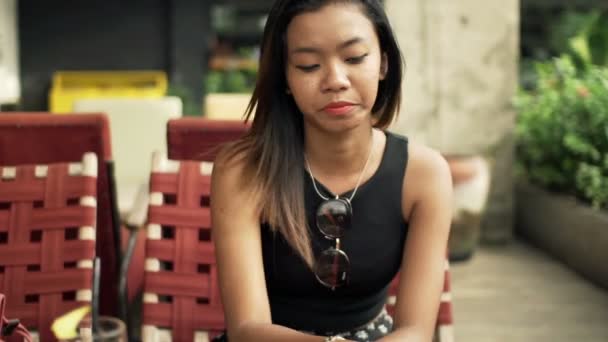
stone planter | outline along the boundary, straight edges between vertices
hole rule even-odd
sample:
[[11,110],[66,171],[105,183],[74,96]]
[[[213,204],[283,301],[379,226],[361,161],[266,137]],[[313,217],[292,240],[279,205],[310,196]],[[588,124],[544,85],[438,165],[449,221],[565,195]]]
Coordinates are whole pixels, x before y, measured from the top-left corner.
[[608,211],[598,211],[570,196],[548,192],[528,183],[521,181],[516,184],[516,232],[536,246],[558,259],[580,274],[594,283],[608,289]]
[[479,242],[480,234],[481,221],[486,205],[488,197],[490,185],[490,170],[489,163],[482,157],[473,155],[471,156],[445,156],[450,168],[454,185],[453,214],[451,230],[448,244],[449,258],[452,261],[466,260],[472,256]]
[[203,111],[205,117],[209,119],[232,120],[242,120],[243,116],[251,98],[251,94],[247,93],[211,93],[206,95]]

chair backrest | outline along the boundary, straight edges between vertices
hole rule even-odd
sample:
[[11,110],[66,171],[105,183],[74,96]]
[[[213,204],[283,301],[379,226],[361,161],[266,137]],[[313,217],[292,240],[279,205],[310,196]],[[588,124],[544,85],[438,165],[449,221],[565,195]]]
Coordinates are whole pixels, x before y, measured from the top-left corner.
[[150,180],[150,202],[148,215],[143,305],[143,323],[142,340],[147,341],[206,341],[220,333],[224,326],[224,320],[217,282],[217,276],[213,245],[211,239],[210,211],[209,205],[211,162],[183,161],[179,162],[167,160],[162,154],[156,153],[153,159],[153,170]]
[[118,203],[119,211],[124,217],[132,207],[138,190],[143,185],[147,185],[150,169],[149,161],[153,151],[166,151],[166,126],[169,119],[181,117],[182,113],[182,103],[179,97],[163,97],[161,98],[114,98],[80,99],[74,101],[73,107],[75,112],[84,113],[88,112],[105,113],[109,119],[115,165],[115,176],[117,187]]
[[[449,262],[446,257],[444,276],[444,282],[440,301],[440,305],[436,325],[435,333],[433,342],[454,342],[453,319],[453,315],[451,297],[451,278],[449,268]],[[394,313],[397,293],[399,282],[399,274],[393,279],[393,280],[389,288],[389,296],[387,300],[387,310],[392,316]]]
[[93,261],[95,257],[95,246],[97,159],[94,153],[87,153],[82,158],[82,163],[59,163],[11,166],[0,165],[0,292],[5,294],[8,300],[6,311],[6,316],[18,318],[27,328],[37,330],[41,341],[50,341],[55,339],[49,328],[54,319],[67,312],[92,301]]
[[193,161],[170,161],[161,154],[155,154],[153,162],[153,172],[150,178],[150,203],[148,217],[146,248],[146,270],[144,284],[143,326],[142,335],[144,341],[206,341],[220,333],[224,328],[224,319],[221,305],[212,244],[210,237],[209,193],[210,189],[210,163],[214,159],[221,144],[237,139],[246,133],[250,126],[240,121],[222,120],[210,120],[202,118],[185,117],[169,120],[167,126],[167,148],[170,160],[197,160]]
[[83,154],[90,151],[98,156],[97,183],[97,231],[96,235],[97,254],[101,260],[101,281],[103,285],[100,295],[100,313],[106,315],[117,315],[118,277],[118,266],[120,251],[120,228],[115,211],[113,176],[113,168],[108,120],[103,114],[85,115],[53,115],[46,113],[0,113],[0,165],[39,164],[80,161]]
[[168,158],[175,160],[188,160],[213,161],[221,144],[238,139],[244,135],[249,129],[249,125],[241,121],[231,120],[213,120],[201,118],[187,117],[170,120],[167,127]]

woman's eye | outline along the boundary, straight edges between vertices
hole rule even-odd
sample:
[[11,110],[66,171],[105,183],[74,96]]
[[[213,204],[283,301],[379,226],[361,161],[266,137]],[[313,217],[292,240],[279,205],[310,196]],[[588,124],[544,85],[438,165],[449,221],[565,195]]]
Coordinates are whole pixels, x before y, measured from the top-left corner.
[[351,57],[346,59],[347,62],[353,64],[358,64],[362,62],[368,56],[367,52],[366,54],[360,55],[361,56]]
[[318,64],[315,64],[311,65],[298,65],[297,68],[305,72],[310,72],[316,70],[319,66]]

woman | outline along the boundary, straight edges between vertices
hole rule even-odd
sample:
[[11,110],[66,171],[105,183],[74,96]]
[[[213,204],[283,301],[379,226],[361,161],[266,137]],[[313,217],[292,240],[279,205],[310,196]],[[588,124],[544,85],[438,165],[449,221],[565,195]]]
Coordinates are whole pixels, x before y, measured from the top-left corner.
[[[384,130],[394,119],[400,104],[402,58],[385,14],[378,0],[340,1],[306,0],[277,0],[270,11],[263,37],[258,80],[247,114],[255,114],[250,132],[241,140],[225,148],[216,160],[212,180],[212,218],[220,285],[229,341],[333,341],[345,339],[355,341],[431,341],[439,305],[450,220],[451,179],[446,161],[435,151]],[[394,320],[384,310],[388,285],[400,268],[400,283]]]

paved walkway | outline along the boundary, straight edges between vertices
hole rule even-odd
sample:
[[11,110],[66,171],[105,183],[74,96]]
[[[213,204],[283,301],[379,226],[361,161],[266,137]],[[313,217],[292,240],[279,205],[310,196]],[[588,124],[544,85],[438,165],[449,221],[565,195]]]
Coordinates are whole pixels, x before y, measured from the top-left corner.
[[471,260],[463,263],[452,264],[453,303],[454,307],[456,342],[528,342],[559,342],[563,341],[608,342],[608,291],[595,286],[547,256],[541,251],[521,242],[516,242],[504,247],[484,247],[478,250]]

